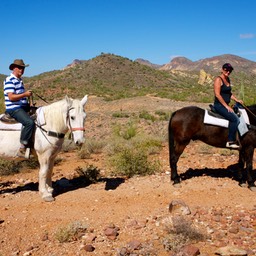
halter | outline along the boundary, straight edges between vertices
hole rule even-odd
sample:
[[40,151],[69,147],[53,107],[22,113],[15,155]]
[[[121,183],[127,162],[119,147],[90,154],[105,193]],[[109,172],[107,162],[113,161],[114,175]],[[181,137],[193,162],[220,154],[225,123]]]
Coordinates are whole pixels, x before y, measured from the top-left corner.
[[73,107],[72,107],[68,109],[67,114],[67,118],[66,116],[67,120],[68,127],[71,132],[76,131],[85,131],[85,128],[83,127],[74,127],[74,129],[71,125],[69,111],[75,108]]
[[[67,112],[66,121],[68,125],[67,125],[69,130],[71,131],[71,138],[73,138],[73,136],[72,132],[77,131],[85,131],[85,128],[83,127],[74,127],[74,129],[71,125],[69,111],[73,109],[74,109],[74,107],[70,107],[72,108],[69,108]],[[48,131],[46,130],[41,126],[37,124],[36,125],[39,129],[43,131],[49,136],[59,138],[64,138],[65,136],[65,134],[64,133],[60,133],[52,131]]]

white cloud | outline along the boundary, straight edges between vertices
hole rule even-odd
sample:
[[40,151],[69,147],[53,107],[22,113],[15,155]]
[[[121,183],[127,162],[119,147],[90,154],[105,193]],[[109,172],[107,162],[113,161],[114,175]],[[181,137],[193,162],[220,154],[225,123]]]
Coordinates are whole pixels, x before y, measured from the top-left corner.
[[248,34],[240,34],[240,38],[243,39],[248,39],[255,38],[256,36],[256,34],[250,33],[246,33]]

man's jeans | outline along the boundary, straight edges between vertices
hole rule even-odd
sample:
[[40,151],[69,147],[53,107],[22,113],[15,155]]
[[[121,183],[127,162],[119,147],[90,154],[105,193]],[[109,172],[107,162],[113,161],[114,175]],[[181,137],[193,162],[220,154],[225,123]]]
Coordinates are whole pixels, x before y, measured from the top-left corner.
[[20,143],[26,146],[27,145],[29,144],[33,133],[34,127],[35,126],[34,122],[30,117],[25,111],[25,110],[21,108],[19,109],[8,111],[8,112],[10,115],[12,117],[23,125],[22,129],[21,130]]
[[216,111],[217,112],[221,115],[228,120],[229,120],[229,126],[228,141],[236,141],[236,134],[237,128],[240,122],[239,118],[238,117],[235,113],[231,112],[227,112],[229,111],[220,103],[214,103],[214,107]]

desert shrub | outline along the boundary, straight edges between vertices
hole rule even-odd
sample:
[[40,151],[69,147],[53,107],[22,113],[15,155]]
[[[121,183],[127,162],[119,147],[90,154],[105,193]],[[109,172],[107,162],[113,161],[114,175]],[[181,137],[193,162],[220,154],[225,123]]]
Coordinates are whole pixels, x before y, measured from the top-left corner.
[[71,139],[71,132],[65,139],[63,143],[61,151],[62,150],[64,152],[68,152],[78,149],[78,147]]
[[131,143],[137,148],[144,149],[146,150],[148,154],[153,154],[158,153],[162,146],[163,139],[157,136],[150,135],[146,135],[142,133],[131,141]]
[[152,115],[147,111],[143,110],[145,111],[140,112],[139,114],[139,118],[142,118],[146,120],[151,120],[152,122],[156,121],[156,117]]
[[39,168],[40,166],[37,158],[36,157],[32,157],[27,161],[22,161],[21,164],[22,168],[35,169]]
[[121,111],[120,112],[116,112],[112,114],[112,117],[119,118],[129,118],[129,114],[127,113],[125,113]]
[[5,176],[14,174],[19,172],[20,169],[22,165],[23,164],[19,161],[14,161],[10,160],[0,159],[0,175]]
[[111,163],[114,168],[114,172],[113,173],[117,175],[123,175],[129,177],[129,178],[135,175],[143,175],[141,176],[153,174],[159,167],[159,165],[155,162],[150,162],[148,159],[148,155],[145,149],[134,147],[130,147],[132,148],[126,147],[128,148],[125,148],[120,152],[114,155],[109,159]]
[[158,110],[158,111],[155,112],[155,114],[159,116],[159,120],[166,121],[168,121],[169,120],[171,116],[171,112],[167,112]]
[[94,165],[90,165],[83,168],[82,167],[78,167],[74,170],[78,173],[79,177],[83,177],[85,181],[85,182],[90,183],[96,183],[98,180],[100,176],[100,170],[96,167],[92,166]]
[[75,241],[79,239],[85,234],[88,227],[87,225],[82,223],[78,221],[74,221],[76,222],[71,223],[66,226],[65,226],[58,228],[56,232],[55,233],[55,237],[60,243],[69,242]]
[[163,239],[163,243],[164,247],[167,251],[171,251],[176,252],[181,248],[186,245],[193,242],[197,242],[205,240],[207,238],[205,234],[199,230],[194,227],[193,227],[192,223],[181,216],[177,216],[172,218],[172,225],[168,226],[166,226],[166,231],[167,229],[168,236]]
[[149,159],[149,155],[158,152],[162,145],[160,141],[149,136],[144,135],[140,135],[128,140],[121,138],[112,138],[111,142],[106,149],[109,156],[109,163],[112,168],[113,166],[113,174],[118,175],[123,175],[129,177],[136,175],[149,175],[154,173],[158,170],[160,166],[159,161]]
[[102,151],[102,150],[106,144],[106,141],[102,140],[98,140],[94,138],[88,138],[84,143],[78,152],[78,156],[82,159],[84,159],[89,158],[91,154],[95,153],[95,154],[103,152]]
[[130,120],[126,126],[124,127],[123,128],[120,124],[116,124],[113,128],[113,132],[114,136],[120,137],[126,140],[128,140],[136,136],[138,132],[137,126],[134,122]]

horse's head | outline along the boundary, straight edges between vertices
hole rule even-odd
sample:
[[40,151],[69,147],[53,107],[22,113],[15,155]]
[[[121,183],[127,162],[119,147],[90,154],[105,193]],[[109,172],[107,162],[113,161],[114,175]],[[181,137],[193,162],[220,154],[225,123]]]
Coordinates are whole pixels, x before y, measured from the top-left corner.
[[80,145],[84,142],[84,124],[86,116],[86,114],[84,110],[84,107],[87,101],[88,97],[87,94],[81,101],[77,100],[73,100],[66,97],[66,100],[70,103],[67,115],[67,120],[68,126],[72,134],[73,140],[74,140],[75,144]]

